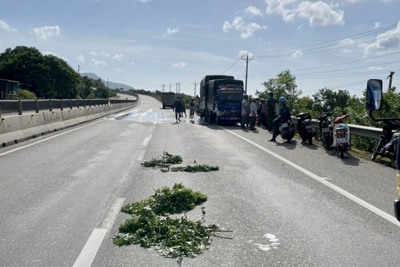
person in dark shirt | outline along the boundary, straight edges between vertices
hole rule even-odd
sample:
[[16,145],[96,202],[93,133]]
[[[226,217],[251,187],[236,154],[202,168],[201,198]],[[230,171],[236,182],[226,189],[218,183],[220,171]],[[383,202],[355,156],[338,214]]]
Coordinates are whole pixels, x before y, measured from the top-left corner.
[[269,98],[266,102],[266,122],[268,131],[272,131],[273,129],[273,121],[276,116],[275,110],[275,106],[278,102],[275,98],[274,100],[273,94],[271,91],[269,94]]
[[176,102],[175,100],[173,111],[175,111],[176,122],[180,122],[181,114],[182,111],[183,113],[183,106],[182,101],[179,96],[178,98],[177,96]]
[[282,122],[286,122],[289,120],[291,120],[291,115],[289,107],[286,104],[286,100],[283,96],[279,98],[280,111],[279,116],[274,119],[273,122],[273,135],[272,139],[268,140],[271,142],[275,142],[276,140],[276,138],[279,134],[279,124],[282,120]]

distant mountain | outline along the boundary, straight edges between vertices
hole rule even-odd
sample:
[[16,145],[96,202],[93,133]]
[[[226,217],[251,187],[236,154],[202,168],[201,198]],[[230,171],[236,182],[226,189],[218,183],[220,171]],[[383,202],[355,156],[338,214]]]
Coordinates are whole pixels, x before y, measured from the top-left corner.
[[121,83],[114,82],[105,80],[96,75],[97,74],[91,73],[83,73],[79,74],[83,77],[86,76],[91,79],[92,79],[96,80],[101,79],[101,80],[107,87],[107,83],[110,89],[119,89],[121,88],[125,90],[134,89],[132,86]]

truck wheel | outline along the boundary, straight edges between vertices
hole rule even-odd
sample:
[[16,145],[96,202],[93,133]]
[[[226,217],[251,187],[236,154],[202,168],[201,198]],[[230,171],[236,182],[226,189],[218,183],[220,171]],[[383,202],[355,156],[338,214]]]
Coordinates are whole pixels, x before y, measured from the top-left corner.
[[308,142],[311,146],[312,144],[312,136],[309,136],[308,138]]

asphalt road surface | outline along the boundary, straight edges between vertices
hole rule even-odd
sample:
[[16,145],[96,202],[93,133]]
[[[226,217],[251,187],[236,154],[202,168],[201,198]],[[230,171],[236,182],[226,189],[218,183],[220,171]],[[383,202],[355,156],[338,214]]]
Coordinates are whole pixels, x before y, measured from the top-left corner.
[[[393,201],[395,197],[396,171],[387,166],[352,156],[342,159],[318,146],[303,145],[297,140],[289,144],[283,143],[278,136],[276,144],[267,142],[272,135],[262,127],[252,131],[243,130],[238,126],[220,126],[203,124],[196,116],[195,123],[190,123],[187,118],[176,124],[172,109],[161,109],[160,101],[146,96],[140,96],[138,105],[132,110],[12,146],[0,149],[0,267],[85,266],[107,267],[116,266],[178,266],[177,260],[161,257],[156,251],[135,245],[120,247],[114,245],[112,239],[118,232],[118,227],[128,216],[119,211],[123,204],[144,200],[154,193],[154,189],[179,183],[209,196],[205,206],[207,224],[214,223],[233,232],[223,233],[224,238],[214,237],[208,249],[195,258],[183,258],[182,266],[400,266],[400,225],[393,216]],[[184,164],[198,163],[219,166],[219,171],[203,173],[167,172],[142,167],[141,163],[159,156],[164,152],[182,156]],[[187,215],[197,221],[201,218],[200,208],[196,208]]]

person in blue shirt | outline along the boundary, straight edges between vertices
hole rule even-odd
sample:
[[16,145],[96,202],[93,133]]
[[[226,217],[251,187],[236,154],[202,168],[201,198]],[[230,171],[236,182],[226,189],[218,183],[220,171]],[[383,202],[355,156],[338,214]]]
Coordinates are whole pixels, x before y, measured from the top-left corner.
[[280,112],[278,116],[273,120],[273,135],[272,139],[268,140],[271,142],[276,142],[276,138],[279,134],[279,126],[280,122],[286,122],[289,120],[291,120],[291,115],[289,107],[286,104],[286,100],[283,96],[279,98],[278,102],[280,106]]

